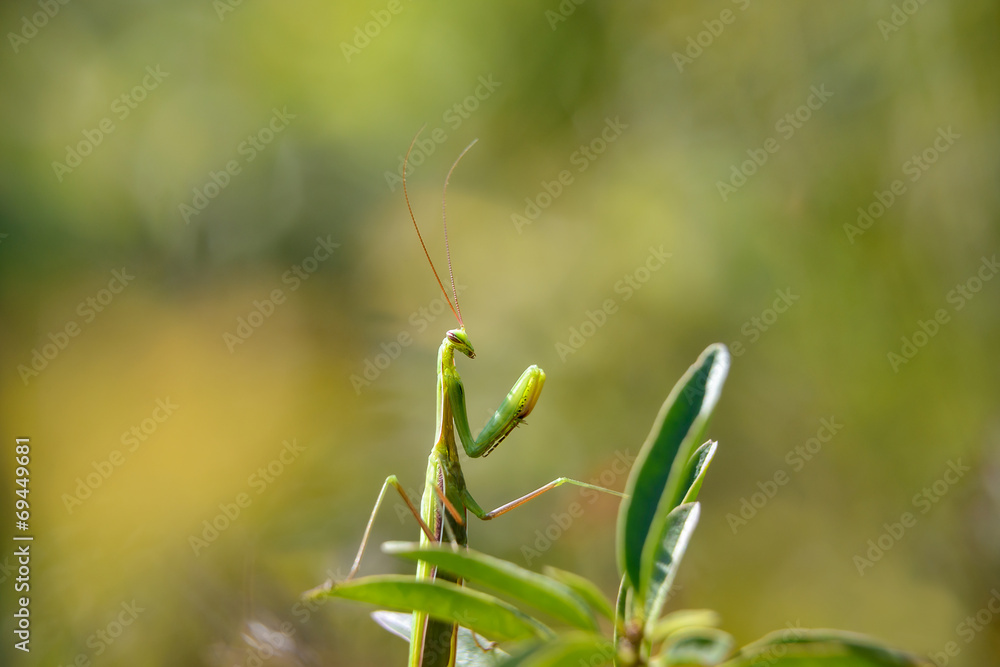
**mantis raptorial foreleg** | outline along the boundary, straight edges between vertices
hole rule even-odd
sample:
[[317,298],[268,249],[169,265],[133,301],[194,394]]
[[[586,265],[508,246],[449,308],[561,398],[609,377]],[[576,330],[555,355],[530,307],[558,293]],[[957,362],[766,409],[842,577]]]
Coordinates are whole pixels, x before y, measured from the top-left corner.
[[[475,458],[486,456],[510,434],[524,420],[534,407],[540,395],[545,379],[544,371],[536,365],[529,366],[515,383],[490,420],[476,437],[472,436],[467,414],[464,385],[452,361],[451,368],[444,371],[445,386],[454,418],[454,426],[465,451],[468,456]],[[473,359],[475,355],[470,343],[468,355]]]

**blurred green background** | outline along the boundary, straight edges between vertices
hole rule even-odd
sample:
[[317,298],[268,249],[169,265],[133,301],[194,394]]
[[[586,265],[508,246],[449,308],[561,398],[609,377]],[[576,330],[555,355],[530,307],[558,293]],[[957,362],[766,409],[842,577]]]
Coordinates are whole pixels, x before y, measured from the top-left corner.
[[[476,361],[460,361],[474,424],[482,424],[524,367],[535,362],[548,372],[545,392],[530,420],[488,458],[465,465],[470,490],[491,508],[561,475],[623,486],[622,461],[635,454],[668,390],[707,344],[721,340],[735,352],[730,378],[709,433],[721,448],[703,492],[703,516],[672,605],[716,608],[741,643],[788,624],[861,630],[918,652],[937,653],[954,641],[953,665],[997,664],[1000,623],[988,609],[1000,568],[1000,280],[993,280],[998,246],[998,7],[995,2],[736,2],[255,3],[230,1],[6,3],[0,11],[0,286],[3,496],[13,502],[13,438],[32,437],[32,652],[12,649],[12,546],[1,554],[4,665],[401,665],[406,645],[375,627],[363,607],[331,602],[313,611],[296,605],[301,592],[349,568],[377,489],[390,472],[419,493],[433,432],[436,349],[453,325],[409,224],[397,170],[412,136],[426,123],[407,184],[433,258],[445,270],[439,201],[448,167],[470,140],[480,139],[451,178],[448,207],[454,268]],[[613,595],[615,502],[563,488],[497,521],[471,527],[472,546],[535,568],[550,564],[591,576]],[[372,541],[417,538],[417,529],[390,502]],[[410,571],[372,548],[363,572]],[[917,521],[901,537],[884,536],[906,511]],[[824,418],[842,426],[825,444],[815,440]],[[557,518],[580,501],[585,514],[563,529]]]

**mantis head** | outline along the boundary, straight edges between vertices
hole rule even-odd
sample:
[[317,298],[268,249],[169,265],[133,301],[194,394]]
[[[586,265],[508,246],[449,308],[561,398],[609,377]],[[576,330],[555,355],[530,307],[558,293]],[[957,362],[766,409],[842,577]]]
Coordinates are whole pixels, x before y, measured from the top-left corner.
[[463,327],[458,329],[449,330],[446,335],[453,347],[461,352],[471,359],[475,359],[475,353],[472,345]]

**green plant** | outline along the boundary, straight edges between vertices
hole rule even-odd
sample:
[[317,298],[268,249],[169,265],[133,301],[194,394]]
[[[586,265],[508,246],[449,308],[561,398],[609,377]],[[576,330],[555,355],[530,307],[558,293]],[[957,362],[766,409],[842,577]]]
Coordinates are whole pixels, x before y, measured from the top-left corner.
[[[620,510],[616,540],[621,586],[614,606],[593,583],[577,575],[552,568],[538,574],[507,561],[447,544],[385,543],[382,550],[407,559],[418,560],[516,601],[516,605],[487,593],[440,580],[420,581],[404,576],[370,576],[321,588],[309,595],[359,600],[400,611],[375,611],[374,620],[390,631],[408,640],[412,621],[410,611],[421,611],[459,626],[455,665],[473,666],[542,667],[570,666],[661,667],[686,665],[736,667],[900,667],[930,664],[916,656],[895,650],[863,635],[833,630],[783,630],[735,651],[732,637],[720,629],[717,613],[707,610],[685,610],[663,613],[672,584],[701,512],[697,496],[718,444],[712,441],[700,443],[728,372],[729,354],[721,343],[708,347],[677,383],[663,405],[631,471]],[[613,630],[610,639],[601,633],[599,619],[603,617]],[[451,645],[437,648],[442,658],[451,655]],[[538,612],[558,623],[547,623],[535,616]]]

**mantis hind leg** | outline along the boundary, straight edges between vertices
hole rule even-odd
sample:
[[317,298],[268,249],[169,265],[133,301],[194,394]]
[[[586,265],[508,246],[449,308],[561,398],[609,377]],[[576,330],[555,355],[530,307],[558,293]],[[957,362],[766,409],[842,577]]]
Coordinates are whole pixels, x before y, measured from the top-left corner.
[[533,364],[524,371],[478,436],[472,436],[467,414],[464,386],[457,372],[453,368],[451,375],[444,378],[453,414],[455,430],[467,455],[474,458],[486,456],[516,428],[532,411],[541,393],[545,379],[545,372],[539,367]]

